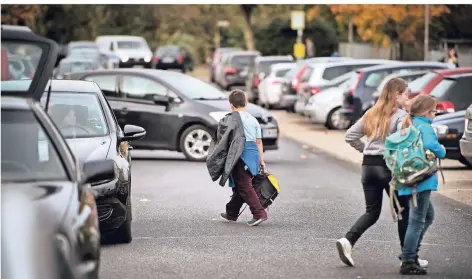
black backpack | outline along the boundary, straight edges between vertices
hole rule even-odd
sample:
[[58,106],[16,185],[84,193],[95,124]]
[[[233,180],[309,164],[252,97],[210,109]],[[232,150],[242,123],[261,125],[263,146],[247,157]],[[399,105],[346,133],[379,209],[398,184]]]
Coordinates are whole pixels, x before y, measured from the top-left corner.
[[277,179],[271,174],[266,172],[261,168],[259,174],[254,177],[252,181],[253,186],[259,199],[262,206],[265,209],[269,207],[277,197],[279,194],[280,190]]

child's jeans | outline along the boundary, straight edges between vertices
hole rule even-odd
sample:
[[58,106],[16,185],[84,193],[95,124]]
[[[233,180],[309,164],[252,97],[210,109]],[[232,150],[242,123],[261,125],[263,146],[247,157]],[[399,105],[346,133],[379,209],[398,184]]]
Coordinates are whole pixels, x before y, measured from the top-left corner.
[[417,252],[418,252],[418,248],[423,238],[424,234],[432,223],[434,216],[434,209],[432,203],[430,199],[431,191],[427,191],[419,192],[416,197],[417,199],[417,207],[413,207],[412,200],[412,196],[410,199],[410,209],[408,225],[407,231],[405,237],[404,245],[402,253],[402,262],[416,262],[418,257]]

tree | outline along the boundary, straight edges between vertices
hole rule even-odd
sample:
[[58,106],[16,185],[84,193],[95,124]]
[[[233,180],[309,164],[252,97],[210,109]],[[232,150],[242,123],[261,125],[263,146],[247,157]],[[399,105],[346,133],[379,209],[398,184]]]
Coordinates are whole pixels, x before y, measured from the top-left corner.
[[255,50],[254,36],[252,26],[252,20],[251,18],[253,13],[257,7],[257,5],[255,4],[244,4],[239,6],[242,12],[244,20],[243,28],[245,40],[246,42],[246,46],[248,50]]

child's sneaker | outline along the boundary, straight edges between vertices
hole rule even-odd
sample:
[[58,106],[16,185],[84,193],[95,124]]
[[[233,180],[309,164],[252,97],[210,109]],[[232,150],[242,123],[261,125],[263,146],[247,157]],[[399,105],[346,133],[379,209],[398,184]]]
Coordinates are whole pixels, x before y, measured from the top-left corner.
[[229,217],[228,216],[226,213],[221,213],[220,216],[221,218],[230,223],[235,223],[236,221],[237,220]]
[[349,240],[345,238],[340,238],[342,239],[337,240],[336,244],[338,251],[340,259],[347,265],[350,266],[354,266],[354,262],[352,258],[352,246]]
[[252,219],[247,222],[247,225],[250,226],[256,226],[267,220],[267,218],[262,218],[258,219]]
[[407,263],[403,262],[400,268],[400,274],[405,275],[425,275],[427,274],[427,270],[419,265],[417,262]]

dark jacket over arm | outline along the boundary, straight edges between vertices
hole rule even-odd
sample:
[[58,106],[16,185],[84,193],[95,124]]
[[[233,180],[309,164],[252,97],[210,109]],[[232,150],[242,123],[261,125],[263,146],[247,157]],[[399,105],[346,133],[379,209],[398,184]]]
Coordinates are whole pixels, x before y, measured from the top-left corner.
[[220,186],[224,186],[230,175],[233,168],[240,158],[245,146],[245,140],[243,124],[240,116],[238,112],[233,112],[227,114],[224,118],[220,120],[216,133],[213,137],[209,150],[209,153],[206,160],[207,168],[212,179],[214,181],[221,177],[219,184]]

